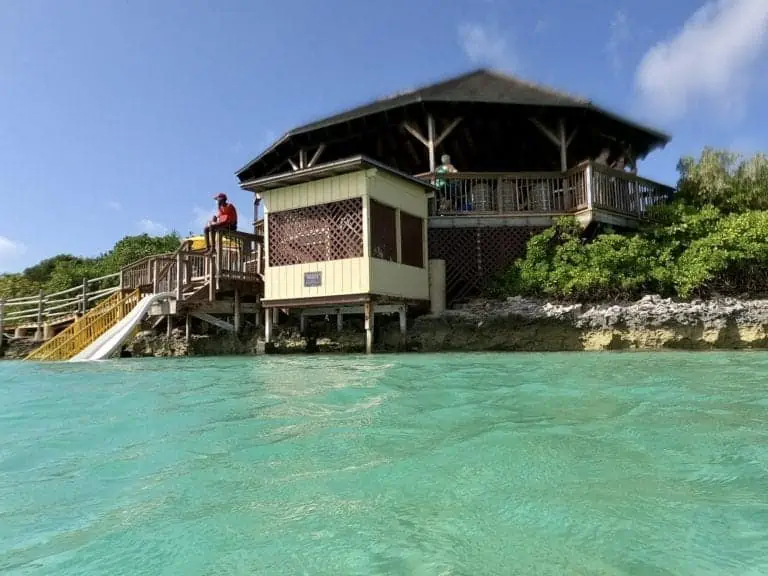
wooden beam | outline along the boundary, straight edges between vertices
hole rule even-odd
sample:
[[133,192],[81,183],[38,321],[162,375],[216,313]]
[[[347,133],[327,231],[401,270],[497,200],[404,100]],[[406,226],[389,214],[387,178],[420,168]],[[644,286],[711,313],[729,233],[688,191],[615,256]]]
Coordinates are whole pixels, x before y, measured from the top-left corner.
[[403,123],[403,128],[411,134],[415,138],[421,142],[425,147],[429,147],[428,140],[423,136],[421,134],[418,130],[406,122]]
[[265,312],[265,336],[264,338],[266,343],[270,343],[272,338],[272,310],[267,309]]
[[461,116],[452,121],[447,128],[445,128],[441,134],[437,138],[434,143],[435,147],[439,146],[443,141],[458,125],[462,120]]
[[195,317],[207,323],[218,327],[231,332],[235,332],[235,327],[231,324],[223,320],[217,318],[209,314],[202,312],[198,311],[194,311],[190,313]]
[[571,144],[579,129],[580,128],[576,127],[567,138],[567,145],[569,148]]
[[428,147],[429,160],[430,172],[434,172],[436,170],[435,147],[435,126],[434,117],[430,114],[427,115],[428,135],[428,140],[427,149]]
[[306,167],[309,168],[315,165],[315,164],[325,150],[326,146],[325,144],[320,144],[310,160],[309,161]]
[[560,146],[560,138],[545,126],[536,118],[529,118],[530,121],[556,146]]
[[241,317],[240,294],[238,289],[235,289],[234,294],[234,330],[236,334],[240,334],[241,322]]
[[365,321],[366,343],[366,353],[370,355],[373,351],[374,335],[374,329],[375,307],[374,303],[369,301],[365,303]]
[[565,120],[561,118],[558,122],[559,136],[560,157],[561,171],[563,172],[567,171],[567,151],[568,145],[567,141],[566,132]]

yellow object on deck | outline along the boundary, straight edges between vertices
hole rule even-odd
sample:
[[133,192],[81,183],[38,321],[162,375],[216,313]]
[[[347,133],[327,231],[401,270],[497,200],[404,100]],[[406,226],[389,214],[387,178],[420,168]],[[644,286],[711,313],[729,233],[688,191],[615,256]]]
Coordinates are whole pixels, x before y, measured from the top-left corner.
[[57,335],[27,356],[25,360],[37,360],[58,361],[69,360],[88,346],[115,325],[131,311],[141,298],[141,294],[138,289],[126,294],[117,292],[102,302]]
[[[188,242],[190,246],[190,250],[196,251],[206,249],[206,241],[205,236],[201,235],[189,237],[181,242]],[[227,238],[223,238],[222,247],[226,249],[237,249],[237,243]]]

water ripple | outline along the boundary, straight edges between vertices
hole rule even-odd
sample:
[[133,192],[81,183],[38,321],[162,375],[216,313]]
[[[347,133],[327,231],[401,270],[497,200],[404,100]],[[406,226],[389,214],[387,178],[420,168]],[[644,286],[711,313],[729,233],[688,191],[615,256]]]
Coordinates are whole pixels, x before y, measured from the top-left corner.
[[481,574],[740,575],[768,573],[768,400],[768,354],[473,354],[467,355],[158,360],[69,365],[0,363],[0,571],[23,574],[378,574],[469,575]]

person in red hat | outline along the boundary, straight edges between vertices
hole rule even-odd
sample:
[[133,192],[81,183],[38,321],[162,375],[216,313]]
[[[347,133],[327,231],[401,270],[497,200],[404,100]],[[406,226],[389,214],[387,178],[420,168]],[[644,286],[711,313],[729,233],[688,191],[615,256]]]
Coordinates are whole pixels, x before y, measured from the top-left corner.
[[215,232],[218,230],[224,230],[237,231],[237,213],[233,204],[229,203],[226,194],[220,193],[213,197],[217,202],[217,213],[204,229],[207,250],[212,251],[215,247]]

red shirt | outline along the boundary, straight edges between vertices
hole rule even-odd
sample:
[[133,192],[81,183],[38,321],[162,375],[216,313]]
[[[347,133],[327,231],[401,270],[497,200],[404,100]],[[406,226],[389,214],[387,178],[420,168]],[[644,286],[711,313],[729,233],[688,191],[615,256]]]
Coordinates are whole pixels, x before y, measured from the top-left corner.
[[237,225],[237,214],[234,205],[227,203],[219,208],[216,223],[220,225],[223,224],[230,224]]

